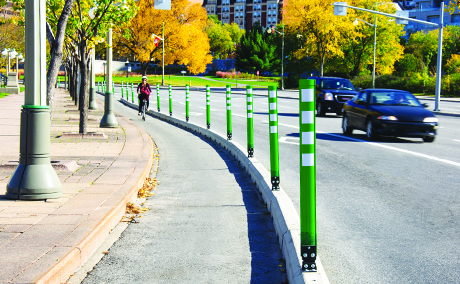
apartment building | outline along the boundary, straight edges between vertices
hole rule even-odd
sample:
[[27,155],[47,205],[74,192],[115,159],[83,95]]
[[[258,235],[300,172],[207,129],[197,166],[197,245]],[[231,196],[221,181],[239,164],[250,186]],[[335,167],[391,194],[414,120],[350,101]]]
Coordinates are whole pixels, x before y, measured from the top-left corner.
[[206,10],[208,15],[217,15],[219,20],[223,23],[236,23],[243,29],[249,30],[254,23],[258,22],[265,27],[275,25],[281,21],[282,17],[281,13],[283,5],[283,1],[275,0],[204,0],[202,5]]
[[[409,17],[414,19],[421,20],[434,23],[440,23],[440,11],[441,3],[444,2],[445,10],[443,16],[443,21],[444,25],[460,25],[460,11],[457,10],[452,14],[446,11],[446,7],[450,1],[432,0],[413,0],[411,1],[393,1],[398,3],[404,9],[409,11]],[[403,28],[408,34],[423,30],[427,31],[438,28],[412,22],[410,22]]]

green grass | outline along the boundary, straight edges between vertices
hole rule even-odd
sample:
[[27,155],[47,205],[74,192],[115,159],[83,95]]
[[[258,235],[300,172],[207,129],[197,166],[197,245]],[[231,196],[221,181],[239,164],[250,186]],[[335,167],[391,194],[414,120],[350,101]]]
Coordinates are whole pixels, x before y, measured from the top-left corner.
[[[204,79],[203,77],[190,76],[170,75],[165,75],[164,79],[165,81],[165,85],[171,84],[173,86],[185,86],[185,84],[189,84],[192,87],[204,87],[209,84],[212,87],[225,87],[226,85],[230,85],[233,87],[243,87],[246,85],[251,85],[256,88],[259,86],[265,88],[268,86],[279,86],[279,82],[267,81],[263,78],[260,79],[260,81],[248,80],[243,80],[227,79],[217,78],[213,76],[205,76],[211,80]],[[119,84],[133,83],[136,85],[141,82],[141,76],[131,76],[128,78],[121,76],[115,76],[111,78],[113,79],[114,83]],[[162,79],[161,75],[152,75],[148,76],[147,75],[149,84],[153,86],[157,84],[161,84]],[[98,76],[96,78],[96,83],[101,82],[106,78]],[[64,79],[64,76],[59,76],[61,83]]]
[[1,98],[5,97],[9,95],[9,93],[0,93],[0,98]]

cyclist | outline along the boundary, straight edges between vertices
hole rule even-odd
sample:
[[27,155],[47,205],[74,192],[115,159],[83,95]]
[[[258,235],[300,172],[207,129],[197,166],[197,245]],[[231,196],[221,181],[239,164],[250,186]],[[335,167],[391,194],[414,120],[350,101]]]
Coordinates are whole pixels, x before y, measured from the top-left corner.
[[139,107],[138,111],[139,111],[138,115],[140,116],[142,113],[142,108],[144,103],[143,100],[146,99],[147,103],[146,107],[147,111],[149,107],[149,96],[152,91],[151,90],[150,86],[147,82],[147,78],[146,76],[142,76],[142,83],[139,84],[137,90],[139,101]]

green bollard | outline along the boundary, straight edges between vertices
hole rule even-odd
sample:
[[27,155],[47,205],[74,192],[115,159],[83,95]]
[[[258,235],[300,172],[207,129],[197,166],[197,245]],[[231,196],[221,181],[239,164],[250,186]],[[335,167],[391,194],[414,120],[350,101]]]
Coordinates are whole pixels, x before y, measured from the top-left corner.
[[106,87],[106,83],[107,82],[103,81],[103,85],[102,88],[104,93],[105,93]]
[[128,101],[129,101],[129,97],[128,88],[129,83],[127,82],[125,87],[126,99]]
[[98,92],[100,91],[100,82],[99,81],[97,82]]
[[252,159],[254,152],[254,142],[253,129],[254,131],[253,124],[253,90],[252,86],[247,85],[249,86],[246,86],[247,104],[247,137],[248,157]]
[[123,80],[121,83],[121,98],[125,97],[124,96],[123,91]]
[[169,93],[169,111],[171,117],[172,115],[172,87],[170,83],[168,87]]
[[210,85],[206,85],[206,121],[207,129],[210,129],[211,123],[211,119],[210,102]]
[[279,190],[280,179],[279,174],[279,163],[278,130],[278,122],[277,99],[277,91],[275,86],[269,86],[268,90],[269,108],[269,115],[270,149],[270,160],[271,176],[272,190]]
[[189,86],[187,83],[185,88],[186,92],[186,120],[188,123],[189,119]]
[[157,107],[159,113],[160,111],[160,91],[159,84],[156,84],[157,100]]
[[226,102],[227,116],[226,114],[227,122],[227,138],[228,140],[232,140],[232,126],[231,107],[231,87],[230,85],[226,85]]
[[299,126],[300,145],[299,149],[300,155],[300,230],[301,247],[302,267],[303,271],[307,271],[312,272],[317,271],[316,263],[317,247],[316,218],[316,157],[315,153],[316,145],[315,112],[315,80],[307,79],[301,79],[299,82]]
[[131,93],[132,103],[134,103],[134,96],[133,83],[131,83]]
[[114,89],[115,85],[114,87],[114,81],[112,81],[112,92],[115,97],[115,87]]

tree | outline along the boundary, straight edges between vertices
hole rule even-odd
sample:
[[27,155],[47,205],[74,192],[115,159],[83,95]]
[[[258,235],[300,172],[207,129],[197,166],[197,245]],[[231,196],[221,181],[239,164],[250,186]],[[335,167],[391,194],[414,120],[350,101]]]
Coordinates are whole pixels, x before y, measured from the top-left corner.
[[[71,8],[70,14],[66,30],[66,38],[67,54],[72,57],[68,61],[75,64],[72,69],[74,82],[70,85],[74,87],[70,91],[75,92],[73,96],[78,102],[80,113],[79,133],[86,134],[88,111],[88,101],[90,52],[94,47],[95,43],[101,38],[105,38],[107,30],[114,25],[129,21],[137,11],[136,7],[133,0],[124,1],[123,3],[112,0],[99,0],[94,8],[95,3],[90,0],[75,0],[75,4]],[[80,87],[79,94],[75,93],[76,89],[76,82],[77,74],[76,70],[80,70]],[[50,15],[59,12],[59,5],[57,1],[57,5],[50,5]],[[89,18],[89,10],[93,8],[94,19]],[[58,19],[57,14],[54,19]]]
[[449,74],[460,73],[460,55],[456,54],[453,54],[449,60],[447,61],[446,68],[446,73]]
[[154,10],[154,0],[142,0],[138,2],[139,11],[132,21],[126,25],[120,26],[114,31],[117,33],[116,39],[116,43],[122,55],[133,55],[140,61],[143,74],[146,74],[146,69],[151,61],[162,63],[162,43],[157,47],[154,43],[153,33],[161,37],[164,23],[165,65],[176,63],[187,65],[188,72],[197,74],[205,71],[206,65],[212,61],[212,57],[209,53],[209,39],[204,31],[207,20],[206,10],[200,4],[192,3],[187,0],[172,0],[171,5],[171,10]]
[[259,71],[263,74],[267,71],[273,71],[279,67],[281,59],[276,55],[276,46],[272,42],[272,37],[266,33],[264,33],[260,23],[257,22],[251,29],[251,30],[244,35],[242,39],[241,44],[237,49],[236,53],[235,62],[236,67],[241,70],[252,73]]
[[[356,76],[367,69],[372,70],[374,49],[374,27],[368,24],[374,25],[376,15],[369,12],[355,11],[357,18],[368,23],[358,21],[358,25],[354,27],[354,31],[344,34],[339,41],[344,57],[336,56],[327,69],[328,73],[345,74],[348,76]],[[380,74],[389,74],[393,71],[395,62],[401,58],[403,54],[403,47],[400,43],[400,38],[403,34],[403,26],[399,25],[391,18],[384,16],[377,16],[377,31],[376,54],[376,72]],[[356,0],[353,5],[371,10],[376,9],[382,12],[393,14],[396,10],[389,0],[379,2],[377,7],[374,0]]]
[[303,43],[303,47],[295,53],[296,57],[301,58],[308,56],[307,53],[316,57],[319,63],[319,68],[321,76],[323,76],[324,70],[324,63],[326,59],[334,56],[343,57],[343,52],[340,46],[340,38],[345,34],[353,31],[352,26],[352,22],[354,18],[354,12],[349,10],[348,15],[344,17],[334,16],[332,3],[336,0],[290,0],[286,5],[284,9],[285,17],[285,23],[293,28],[302,37]]
[[[24,27],[18,24],[16,20],[11,20],[1,23],[0,24],[0,51],[5,48],[9,48],[14,49],[19,53],[24,53]],[[0,65],[3,66],[7,64],[7,58],[0,57]]]
[[213,57],[217,59],[225,59],[235,51],[240,41],[242,36],[245,34],[245,30],[241,29],[238,24],[234,23],[230,24],[226,23],[223,26],[219,20],[218,20],[216,15],[208,15],[208,21],[205,30],[210,40],[210,49],[213,53]]

